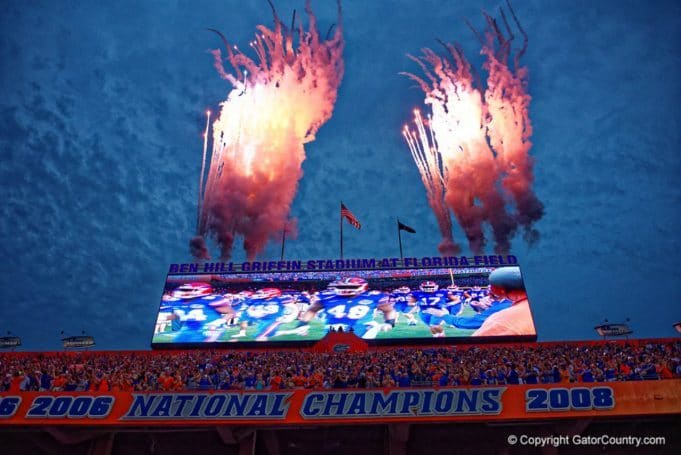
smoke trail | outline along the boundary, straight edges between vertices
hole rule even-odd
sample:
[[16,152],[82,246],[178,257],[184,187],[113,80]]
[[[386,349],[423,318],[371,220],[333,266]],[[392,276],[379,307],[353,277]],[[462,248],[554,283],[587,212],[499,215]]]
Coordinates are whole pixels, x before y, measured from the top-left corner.
[[198,200],[197,209],[197,231],[199,226],[203,202],[203,196],[204,194],[203,185],[205,178],[205,168],[207,152],[208,140],[208,136],[210,125],[210,120],[211,112],[209,109],[206,113],[206,125],[205,130],[203,136],[203,141],[202,164],[200,173],[199,186]]
[[514,72],[510,68],[508,62],[511,52],[511,45],[514,35],[503,11],[499,10],[509,37],[504,35],[493,18],[487,16],[486,41],[482,51],[486,58],[484,67],[489,73],[485,97],[489,112],[487,125],[490,142],[497,153],[497,158],[503,173],[502,186],[514,199],[516,212],[515,217],[518,224],[524,227],[526,240],[534,241],[539,235],[532,227],[533,223],[539,220],[543,214],[543,205],[532,192],[533,174],[533,161],[530,155],[532,127],[529,115],[529,106],[531,98],[527,92],[528,76],[528,69],[520,64],[520,59],[526,51],[528,39],[509,2],[508,7],[516,25],[524,39],[522,48],[514,55]]
[[310,20],[307,31],[299,24],[296,30],[295,12],[290,30],[283,24],[270,1],[274,18],[274,30],[258,25],[255,40],[249,44],[257,58],[252,59],[227,42],[226,38],[216,30],[225,45],[226,57],[233,69],[233,74],[227,72],[223,65],[222,53],[218,50],[213,51],[216,70],[235,87],[221,105],[220,115],[212,125],[212,150],[198,224],[198,236],[191,241],[190,249],[198,257],[206,251],[204,237],[212,235],[219,245],[222,258],[230,258],[235,237],[242,235],[247,256],[252,259],[263,249],[270,238],[279,237],[285,226],[295,226],[295,220],[289,220],[290,206],[297,190],[298,181],[302,176],[302,163],[305,158],[304,143],[314,141],[317,130],[331,117],[343,71],[342,53],[344,45],[342,37],[341,8],[338,2],[338,23],[332,36],[320,39],[315,17],[307,0],[305,10]]
[[[441,174],[444,186],[444,199],[464,231],[472,251],[479,254],[485,247],[484,223],[490,223],[495,242],[495,250],[500,253],[508,252],[511,239],[519,223],[531,233],[531,224],[541,217],[541,205],[530,189],[532,180],[529,136],[531,132],[527,110],[529,99],[521,77],[507,78],[508,74],[514,74],[506,64],[506,59],[498,59],[493,44],[499,37],[494,20],[488,17],[489,28],[482,48],[490,63],[492,57],[497,67],[491,72],[486,92],[459,46],[440,42],[448,54],[444,58],[429,49],[423,49],[420,57],[408,56],[420,66],[426,78],[409,73],[402,73],[417,82],[426,95],[424,102],[432,108],[427,127],[430,131],[432,153],[440,156],[443,170]],[[519,127],[502,126],[502,121],[508,118],[507,111],[517,112],[522,122]],[[512,217],[505,208],[511,198],[515,198],[518,214]],[[415,157],[426,188],[432,185],[430,173],[425,173]],[[405,136],[413,156],[414,134],[407,127]],[[500,40],[500,53],[509,52],[511,40]],[[439,222],[444,215],[433,207]],[[420,127],[420,118],[416,118],[417,132]],[[494,102],[490,105],[487,96],[493,96]],[[516,82],[512,87],[517,91],[510,92],[511,82]],[[516,135],[523,147],[517,146]],[[427,190],[432,207],[431,191]],[[511,118],[511,122],[518,122],[518,118]],[[499,67],[505,67],[504,74]]]

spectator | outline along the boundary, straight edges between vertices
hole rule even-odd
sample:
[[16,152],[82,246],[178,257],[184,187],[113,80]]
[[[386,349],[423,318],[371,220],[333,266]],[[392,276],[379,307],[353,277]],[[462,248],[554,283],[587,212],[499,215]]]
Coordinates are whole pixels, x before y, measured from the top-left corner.
[[681,342],[660,341],[643,343],[553,343],[549,344],[491,345],[467,348],[385,348],[363,353],[317,353],[305,351],[230,352],[208,351],[101,353],[0,353],[0,390],[16,393],[24,391],[65,391],[103,393],[111,391],[256,390],[343,388],[415,387],[426,386],[486,385],[554,383],[681,378]]

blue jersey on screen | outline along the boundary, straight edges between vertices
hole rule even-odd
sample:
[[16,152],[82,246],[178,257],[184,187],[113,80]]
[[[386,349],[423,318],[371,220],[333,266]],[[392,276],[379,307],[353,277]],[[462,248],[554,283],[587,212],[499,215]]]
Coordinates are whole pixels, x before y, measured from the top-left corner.
[[499,301],[493,301],[490,307],[470,317],[454,316],[447,319],[447,323],[461,329],[476,329],[480,328],[486,319],[491,315],[499,311],[503,310],[512,306],[512,301],[506,299]]
[[193,299],[184,299],[173,297],[166,298],[161,302],[160,313],[172,313],[175,317],[172,327],[172,331],[178,333],[174,338],[174,342],[201,342],[205,341],[207,336],[205,330],[219,327],[223,315],[214,308],[222,301],[227,305],[227,301],[221,295],[209,295]]
[[443,290],[433,291],[435,292],[414,291],[410,294],[415,300],[420,310],[435,309],[445,309],[449,302],[449,291]]
[[336,296],[337,295],[335,290],[333,289],[326,289],[318,292],[316,297],[320,300],[324,300],[332,298]]
[[296,302],[302,304],[308,305],[311,304],[311,298],[309,294],[307,293],[299,293],[294,295],[295,299]]
[[242,322],[256,327],[255,340],[261,341],[277,335],[279,327],[282,323],[289,322],[295,319],[298,314],[298,310],[295,297],[291,295],[282,295],[263,299],[251,299],[248,303],[247,307],[242,311]]
[[396,292],[392,294],[394,305],[395,311],[402,313],[408,313],[414,310],[415,305],[410,305],[408,297],[409,295],[408,293]]
[[312,302],[312,299],[309,293],[305,292],[300,293],[292,294],[293,299],[299,313],[302,314],[308,309]]
[[449,292],[454,302],[455,301],[462,301],[466,298],[464,297],[465,291],[461,289],[457,289]]
[[468,294],[469,294],[471,299],[481,299],[485,297],[488,293],[489,292],[485,289],[478,289],[474,288],[470,290],[469,289]]
[[344,330],[353,329],[357,336],[362,337],[367,329],[366,324],[372,322],[374,310],[378,307],[380,301],[386,297],[384,294],[378,291],[368,291],[355,296],[342,296],[325,294],[326,298],[321,298],[320,302],[323,308],[327,326],[342,326]]
[[419,314],[422,321],[427,325],[439,325],[444,319],[444,314],[449,315],[450,298],[449,300],[450,291],[442,290],[432,292],[416,291],[411,293],[412,298],[416,301],[416,304],[419,308]]
[[291,308],[290,304],[294,304],[295,300],[291,295],[283,295],[266,299],[253,299],[249,300],[246,306],[242,311],[241,320],[249,323],[249,325],[256,324],[260,326],[264,325],[268,325],[276,321],[286,315]]
[[460,289],[450,291],[450,299],[447,305],[447,309],[451,315],[456,315],[461,311],[462,305],[466,299],[464,295],[466,292]]

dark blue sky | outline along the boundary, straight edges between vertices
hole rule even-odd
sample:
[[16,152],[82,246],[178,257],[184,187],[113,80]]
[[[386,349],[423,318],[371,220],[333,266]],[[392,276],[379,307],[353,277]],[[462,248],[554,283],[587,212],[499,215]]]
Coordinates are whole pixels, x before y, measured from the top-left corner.
[[[59,330],[93,332],[101,348],[147,348],[168,263],[189,261],[187,242],[194,230],[204,111],[226,98],[230,85],[219,78],[206,51],[220,44],[204,27],[220,28],[231,41],[245,47],[259,24],[272,24],[267,1],[214,1],[134,2],[3,2],[0,25],[0,328],[22,335],[26,349],[57,349]],[[681,5],[674,1],[550,1],[516,1],[515,9],[531,40],[524,62],[529,68],[537,196],[545,203],[546,215],[537,225],[542,240],[530,249],[518,235],[511,251],[519,257],[531,299],[540,340],[593,338],[593,326],[607,316],[611,321],[630,317],[637,336],[673,336],[672,323],[681,318],[681,184]],[[435,45],[435,38],[460,42],[471,60],[480,67],[479,47],[463,19],[483,28],[482,10],[495,11],[501,1],[344,1],[345,72],[334,114],[306,150],[305,173],[291,211],[299,220],[299,240],[287,244],[287,257],[305,259],[338,256],[338,201],[340,197],[364,224],[362,231],[346,230],[346,257],[397,256],[395,216],[417,229],[417,235],[404,237],[406,254],[417,257],[435,255],[439,236],[420,178],[399,132],[415,107],[421,105],[422,94],[397,72],[418,70],[404,54]],[[323,31],[334,21],[335,5],[330,1],[312,2]],[[304,2],[276,0],[278,9],[284,19]],[[277,258],[279,245],[271,244],[262,258]],[[239,248],[234,260],[245,259]]]

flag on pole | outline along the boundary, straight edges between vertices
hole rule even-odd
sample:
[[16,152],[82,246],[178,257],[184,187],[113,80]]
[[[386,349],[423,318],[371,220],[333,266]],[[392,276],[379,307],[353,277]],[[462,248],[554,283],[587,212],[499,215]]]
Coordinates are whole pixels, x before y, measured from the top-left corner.
[[357,229],[361,229],[361,225],[360,223],[353,213],[342,203],[341,204],[341,216],[348,220],[348,221],[351,225]]
[[411,227],[404,224],[398,220],[398,230],[403,230],[409,233],[411,233],[413,234],[417,232],[412,228]]

